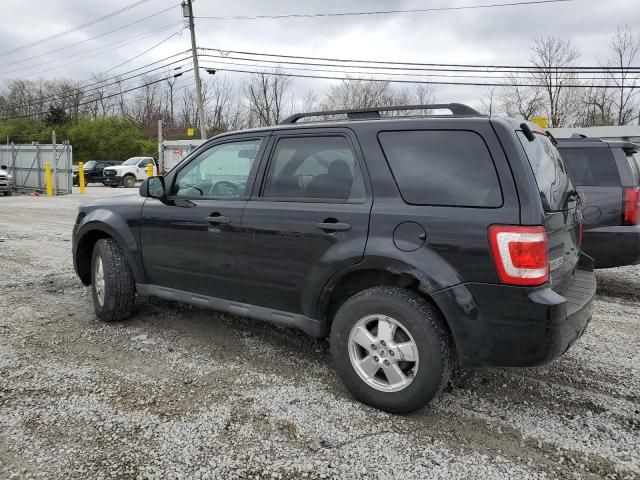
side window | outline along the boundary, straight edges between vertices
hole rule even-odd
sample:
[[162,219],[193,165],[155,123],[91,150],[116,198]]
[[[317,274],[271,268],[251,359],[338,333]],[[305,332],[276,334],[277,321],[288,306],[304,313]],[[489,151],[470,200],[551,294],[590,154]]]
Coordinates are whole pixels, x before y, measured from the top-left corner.
[[227,143],[214,146],[200,154],[179,171],[173,186],[172,195],[192,197],[237,198],[246,196],[247,183],[262,141],[261,139],[254,139]]
[[138,164],[139,169],[140,168],[146,168],[151,162],[152,164],[152,160],[148,159],[146,159],[142,161]]
[[628,151],[625,152],[635,179],[637,181],[636,185],[640,185],[640,157],[638,153]]
[[620,186],[621,184],[617,166],[611,151],[609,148],[561,148],[560,153],[574,182],[578,186]]
[[364,201],[366,194],[362,173],[348,139],[342,136],[308,136],[295,138],[284,138],[279,140],[272,156],[262,197],[284,199],[304,199],[308,201],[325,201],[351,203]]
[[407,203],[417,205],[461,206],[474,207],[500,207],[502,203],[502,193],[495,166],[489,152],[488,148],[479,134],[468,131],[402,131],[380,132],[379,140],[403,199]]

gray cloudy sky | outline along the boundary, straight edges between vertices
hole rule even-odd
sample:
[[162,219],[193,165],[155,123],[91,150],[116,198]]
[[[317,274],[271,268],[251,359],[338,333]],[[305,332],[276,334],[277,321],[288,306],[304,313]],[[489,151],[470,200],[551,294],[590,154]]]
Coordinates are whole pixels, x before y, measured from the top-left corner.
[[[629,22],[635,35],[640,37],[640,0],[575,0],[563,3],[470,10],[370,16],[260,20],[224,20],[196,19],[199,46],[205,47],[314,56],[439,63],[525,64],[529,55],[529,47],[536,36],[550,35],[569,39],[582,53],[580,64],[594,65],[607,55],[609,37],[623,22]],[[180,6],[119,31],[76,46],[70,46],[177,4],[178,0],[152,0],[106,20],[40,45],[9,55],[1,55],[6,51],[77,26],[130,4],[134,0],[2,0],[3,21],[0,25],[0,81],[12,78],[68,78],[83,80],[112,68],[138,55],[181,29],[178,25],[144,36],[148,32],[182,20]],[[197,0],[194,4],[195,16],[261,15],[403,9],[505,3],[513,0],[341,0],[281,0],[277,1],[239,0],[232,2]],[[109,76],[142,66],[190,47],[188,29],[141,56],[110,72]],[[435,86],[438,101],[466,101],[475,104],[487,89],[479,87]],[[321,93],[331,82],[326,80],[295,79],[293,85],[300,96],[309,87]],[[61,51],[30,59],[34,56],[69,46]],[[130,38],[130,44],[106,46]],[[237,80],[241,75],[228,73]],[[180,79],[186,85],[190,78]]]

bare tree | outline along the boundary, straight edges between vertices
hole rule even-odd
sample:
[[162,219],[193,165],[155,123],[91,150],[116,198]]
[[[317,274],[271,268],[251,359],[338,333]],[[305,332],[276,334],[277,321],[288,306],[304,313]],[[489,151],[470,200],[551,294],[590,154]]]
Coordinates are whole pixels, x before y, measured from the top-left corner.
[[326,110],[346,109],[369,108],[379,106],[390,106],[394,103],[394,92],[390,82],[382,82],[363,79],[348,79],[329,87],[322,102],[322,108]]
[[628,24],[618,28],[610,41],[611,55],[602,66],[607,72],[607,76],[614,85],[614,93],[611,98],[615,115],[615,122],[619,125],[625,125],[633,119],[638,108],[637,98],[640,87],[640,76],[631,72],[634,62],[638,59],[640,48],[640,39],[635,39]]
[[600,80],[593,80],[589,86],[585,88],[582,99],[583,111],[579,117],[580,126],[586,127],[593,126],[606,126],[614,124],[613,99],[614,93],[612,89],[604,87]]
[[501,90],[498,96],[498,104],[503,111],[509,116],[514,117],[520,117],[526,120],[531,120],[532,117],[539,114],[543,108],[543,98],[541,89],[534,87],[525,87],[521,86],[521,81],[519,76],[511,74],[505,85]]
[[482,109],[486,114],[490,116],[494,115],[496,110],[497,104],[497,94],[496,87],[489,87],[484,97],[481,99]]
[[570,44],[569,40],[562,40],[552,37],[538,37],[531,48],[531,53],[530,61],[533,66],[530,74],[540,86],[544,93],[545,102],[544,107],[550,120],[551,127],[557,127],[569,123],[576,114],[579,107],[579,101],[576,90],[566,86],[576,84],[580,81],[570,67],[574,67],[580,55],[579,51]]
[[257,124],[257,126],[267,126],[277,124],[281,119],[284,113],[284,106],[287,101],[286,97],[289,95],[290,77],[282,75],[270,75],[266,73],[260,73],[251,77],[243,86],[244,93],[249,106],[249,124]]
[[435,92],[430,85],[422,84],[417,84],[414,90],[414,94],[415,98],[417,104],[423,105],[432,104],[436,103],[436,99]]
[[[429,85],[419,84],[413,89],[396,89],[389,81],[377,81],[366,79],[347,79],[330,87],[321,103],[321,107],[326,110],[367,108],[393,106],[406,106],[414,104],[431,104],[435,102],[435,94]],[[403,111],[389,113],[391,115],[404,115]]]
[[319,98],[315,91],[310,89],[305,92],[303,98],[301,108],[303,112],[309,112],[318,110],[320,108],[319,103]]

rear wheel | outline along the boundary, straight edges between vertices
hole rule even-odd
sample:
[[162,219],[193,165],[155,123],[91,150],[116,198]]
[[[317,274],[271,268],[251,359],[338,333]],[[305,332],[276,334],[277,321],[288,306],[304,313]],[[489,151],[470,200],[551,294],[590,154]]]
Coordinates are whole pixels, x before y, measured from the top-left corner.
[[418,294],[398,287],[376,287],[364,291],[352,297],[343,304],[336,314],[331,331],[331,351],[339,375],[347,387],[357,399],[369,405],[393,413],[406,413],[419,409],[440,393],[450,376],[452,365],[450,339],[438,310]]
[[92,293],[95,312],[100,319],[108,322],[122,320],[129,317],[133,308],[135,293],[135,284],[126,256],[114,239],[101,239],[96,242],[93,250],[91,266],[92,278]]
[[126,175],[123,179],[123,183],[124,187],[129,188],[131,188],[135,186],[136,179],[135,178],[133,175]]

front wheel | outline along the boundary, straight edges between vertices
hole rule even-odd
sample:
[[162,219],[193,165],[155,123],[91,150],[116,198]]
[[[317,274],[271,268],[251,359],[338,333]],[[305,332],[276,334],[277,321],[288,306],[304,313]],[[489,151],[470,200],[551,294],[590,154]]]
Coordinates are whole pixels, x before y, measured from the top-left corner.
[[136,182],[135,177],[132,176],[132,175],[128,175],[124,177],[123,182],[124,187],[129,188],[130,188],[134,187]]
[[135,295],[135,283],[126,256],[114,239],[99,239],[94,246],[91,265],[92,279],[92,294],[95,312],[100,319],[107,322],[127,319],[131,314],[133,307]]
[[452,351],[450,339],[439,311],[418,294],[398,287],[374,287],[351,297],[338,310],[331,328],[331,352],[339,375],[346,386],[357,399],[371,406],[393,413],[409,413],[422,407],[440,393],[450,376],[452,365]]

